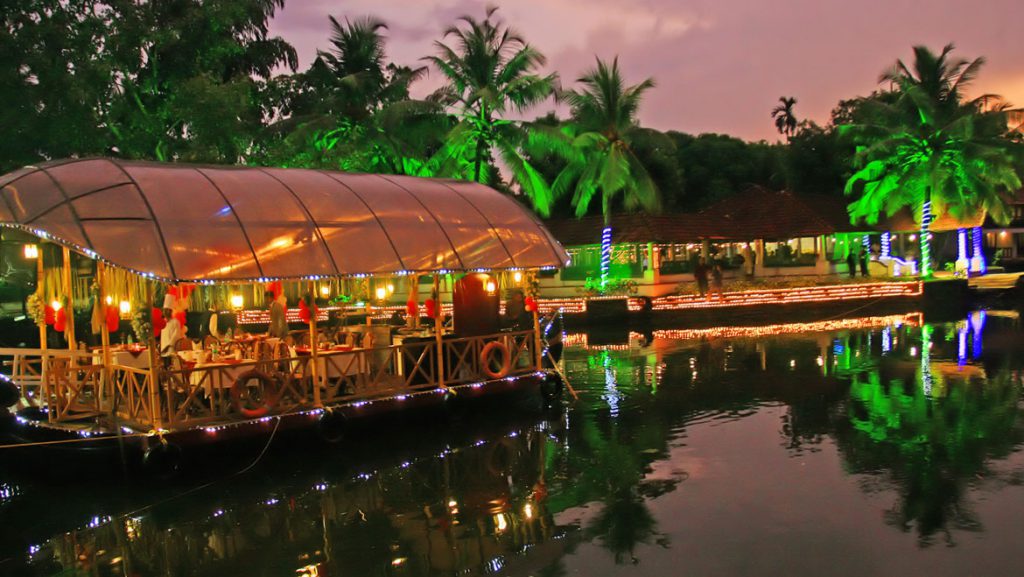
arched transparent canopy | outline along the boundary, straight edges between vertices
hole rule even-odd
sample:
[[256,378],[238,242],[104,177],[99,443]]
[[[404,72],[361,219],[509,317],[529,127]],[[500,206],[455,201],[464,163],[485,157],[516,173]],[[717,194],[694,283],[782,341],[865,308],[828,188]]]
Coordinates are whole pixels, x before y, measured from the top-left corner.
[[205,166],[96,158],[59,161],[27,167],[0,177],[0,224],[25,228],[122,267],[170,281],[244,281],[256,279],[490,269],[561,267],[569,260],[565,251],[533,214],[509,197],[477,183],[386,175],[371,175],[301,169]]

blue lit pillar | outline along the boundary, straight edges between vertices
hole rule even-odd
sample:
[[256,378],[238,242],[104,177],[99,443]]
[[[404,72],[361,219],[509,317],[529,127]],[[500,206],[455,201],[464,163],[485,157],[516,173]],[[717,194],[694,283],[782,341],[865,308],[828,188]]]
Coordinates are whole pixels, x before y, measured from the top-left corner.
[[609,276],[610,265],[612,245],[611,246],[612,232],[612,227],[606,226],[602,232],[601,254],[600,271],[600,280],[602,290],[606,287]]
[[889,258],[891,255],[891,239],[890,232],[887,231],[882,233],[881,238],[881,258]]
[[985,274],[987,268],[983,252],[983,247],[982,236],[983,232],[981,227],[975,227],[971,230],[972,250],[972,257],[970,260],[970,271],[980,275]]
[[970,265],[967,254],[967,231],[963,228],[957,229],[957,257],[955,265],[955,269],[957,276],[968,276]]

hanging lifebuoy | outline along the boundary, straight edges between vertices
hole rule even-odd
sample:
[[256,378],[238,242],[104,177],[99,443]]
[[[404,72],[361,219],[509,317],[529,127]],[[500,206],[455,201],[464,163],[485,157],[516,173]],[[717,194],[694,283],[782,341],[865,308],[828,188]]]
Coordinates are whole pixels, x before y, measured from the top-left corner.
[[[250,370],[240,375],[232,384],[230,392],[233,405],[236,411],[249,418],[258,418],[266,415],[275,407],[278,391],[277,382],[267,374],[256,370]],[[249,381],[254,379],[258,382],[263,391],[262,403],[257,408],[250,408],[242,403],[242,393],[247,390]]]
[[149,448],[144,454],[143,459],[143,466],[146,473],[155,478],[165,480],[170,478],[177,474],[181,468],[182,462],[182,450],[179,446],[168,443],[158,443]]
[[508,437],[503,437],[499,440],[491,443],[486,456],[486,462],[488,470],[492,475],[499,477],[505,477],[510,471],[518,453],[518,448],[512,440]]
[[344,439],[348,427],[347,420],[344,414],[336,410],[334,411],[326,411],[320,417],[317,424],[318,431],[323,439],[329,443],[338,443]]
[[[480,358],[482,369],[485,375],[493,379],[498,379],[503,378],[509,373],[511,362],[511,356],[508,347],[504,344],[498,341],[492,341],[483,347]],[[500,359],[500,368],[497,372],[492,369],[493,354],[495,351],[499,351]]]

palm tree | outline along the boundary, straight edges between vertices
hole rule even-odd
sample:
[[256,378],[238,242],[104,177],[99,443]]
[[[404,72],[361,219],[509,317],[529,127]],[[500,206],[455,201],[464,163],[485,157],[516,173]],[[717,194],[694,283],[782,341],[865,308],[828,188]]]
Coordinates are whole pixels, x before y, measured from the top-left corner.
[[444,38],[453,37],[453,45],[435,42],[439,55],[426,57],[449,82],[434,97],[457,108],[460,122],[449,135],[445,149],[438,156],[435,162],[441,172],[451,173],[456,172],[469,179],[490,184],[497,180],[493,157],[494,149],[542,216],[549,214],[551,199],[550,190],[539,173],[530,164],[521,150],[528,137],[523,125],[505,118],[507,113],[526,109],[543,101],[552,94],[557,78],[555,74],[541,76],[536,71],[547,62],[545,57],[525,41],[517,32],[494,17],[497,7],[490,7],[482,21],[463,15],[456,24],[446,30]]
[[854,161],[858,169],[847,182],[846,194],[859,193],[858,199],[849,206],[852,221],[864,219],[869,223],[875,223],[883,211],[890,215],[905,207],[911,207],[920,223],[921,275],[927,277],[932,273],[929,225],[933,214],[948,212],[959,218],[985,209],[998,223],[1009,220],[1006,193],[1022,186],[1014,164],[1013,144],[1006,136],[1006,107],[996,96],[987,95],[965,102],[961,91],[974,77],[984,61],[950,61],[947,56],[953,48],[950,44],[937,56],[925,47],[915,47],[915,60],[912,70],[900,60],[892,71],[882,75],[881,81],[894,83],[899,96],[892,104],[876,98],[865,102],[865,121],[840,127],[842,132],[852,136],[858,148]]
[[775,122],[775,125],[779,133],[785,135],[789,140],[797,129],[798,123],[797,119],[794,114],[794,106],[797,102],[797,99],[793,97],[779,97],[780,104],[772,110],[771,115]]
[[655,213],[661,209],[659,192],[650,175],[635,153],[631,142],[641,132],[636,117],[643,94],[654,86],[654,80],[649,78],[636,85],[625,86],[615,57],[611,65],[597,58],[596,67],[576,80],[584,86],[579,91],[567,91],[561,97],[571,106],[573,121],[562,130],[572,146],[566,150],[569,162],[552,184],[552,193],[556,198],[573,190],[572,202],[578,216],[585,215],[594,196],[600,191],[604,221],[602,240],[601,285],[606,286],[611,246],[610,224],[613,200],[621,193],[626,209],[641,208]]

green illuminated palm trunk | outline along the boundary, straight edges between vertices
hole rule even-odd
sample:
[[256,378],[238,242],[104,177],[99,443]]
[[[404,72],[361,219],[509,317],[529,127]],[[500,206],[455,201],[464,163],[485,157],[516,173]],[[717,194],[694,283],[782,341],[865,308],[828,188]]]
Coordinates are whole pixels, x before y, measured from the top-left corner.
[[920,276],[923,278],[928,278],[932,276],[930,248],[930,240],[931,204],[930,200],[923,200],[920,205],[920,228],[919,235],[920,257]]

